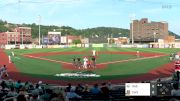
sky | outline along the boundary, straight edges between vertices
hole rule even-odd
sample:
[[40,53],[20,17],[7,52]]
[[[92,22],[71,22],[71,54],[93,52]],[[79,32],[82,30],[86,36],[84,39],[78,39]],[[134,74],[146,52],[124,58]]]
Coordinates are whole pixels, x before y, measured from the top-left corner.
[[0,19],[5,20],[11,23],[16,23],[21,24],[23,23],[30,24],[34,23],[39,24],[39,18],[40,20],[40,24],[46,25],[69,26],[77,29],[81,29],[97,27],[113,27],[124,28],[129,29],[130,28],[129,24],[132,19],[136,19],[140,20],[142,18],[147,18],[151,21],[165,21],[169,23],[169,30],[174,32],[180,36],[180,0],[0,0]]

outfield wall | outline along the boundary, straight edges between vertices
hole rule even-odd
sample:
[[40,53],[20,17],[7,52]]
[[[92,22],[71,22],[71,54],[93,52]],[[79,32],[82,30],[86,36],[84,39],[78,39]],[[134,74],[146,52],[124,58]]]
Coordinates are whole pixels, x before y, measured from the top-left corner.
[[27,49],[38,48],[36,49],[41,48],[64,48],[79,47],[87,47],[85,48],[92,47],[110,47],[125,48],[180,48],[180,43],[175,43],[171,44],[173,43],[169,44],[159,43],[141,44],[132,44],[134,45],[130,44],[123,45],[121,44],[111,44],[104,43],[100,44],[78,44],[74,45],[76,44],[66,45],[41,45],[29,44],[25,45],[27,44],[21,45],[6,45],[3,47],[0,48],[11,49]]

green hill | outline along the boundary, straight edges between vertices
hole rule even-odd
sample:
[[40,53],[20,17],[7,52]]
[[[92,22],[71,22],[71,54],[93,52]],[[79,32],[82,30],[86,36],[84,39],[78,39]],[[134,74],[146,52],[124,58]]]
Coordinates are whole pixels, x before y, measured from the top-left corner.
[[[81,29],[77,29],[67,26],[61,26],[61,27],[53,25],[41,25],[41,35],[46,36],[49,30],[50,31],[61,31],[62,35],[80,35],[84,37],[94,38],[95,37],[100,37],[104,38],[111,37],[129,37],[129,33],[130,33],[129,29],[118,28],[112,27],[101,27],[91,28],[83,29],[79,30]],[[39,25],[35,24],[36,23],[30,24],[17,24],[9,23],[6,21],[0,20],[0,32],[12,31],[12,29],[18,26],[25,27],[31,27],[32,29],[32,36],[33,38],[37,38],[38,37],[39,29]],[[170,35],[174,35],[176,38],[180,38],[180,36],[170,31],[169,30]]]

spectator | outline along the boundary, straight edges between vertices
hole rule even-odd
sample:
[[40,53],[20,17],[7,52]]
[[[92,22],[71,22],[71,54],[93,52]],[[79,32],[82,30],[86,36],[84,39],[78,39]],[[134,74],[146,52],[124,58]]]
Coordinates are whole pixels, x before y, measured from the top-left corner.
[[15,88],[19,90],[22,85],[20,80],[18,80],[15,85]]
[[98,86],[98,84],[95,84],[90,90],[91,93],[94,94],[100,94],[101,92],[101,90]]
[[178,85],[178,83],[174,83],[173,86],[174,89],[171,91],[171,95],[174,96],[180,96],[180,91]]
[[6,82],[3,80],[0,85],[1,85],[2,89],[2,90],[6,90],[5,89],[7,86]]
[[13,87],[14,89],[14,81],[10,79],[8,83],[8,88],[9,88]]
[[39,97],[38,99],[39,95],[39,94],[38,90],[33,90],[32,93],[32,98],[31,96],[30,101],[42,101]]
[[24,85],[25,89],[28,90],[29,90],[29,82],[27,80]]
[[53,99],[53,101],[57,100],[58,95],[57,94],[53,92],[50,96],[50,100],[48,101],[52,101]]
[[159,78],[158,77],[157,82],[161,82],[161,78]]
[[83,93],[88,93],[89,92],[89,88],[88,84],[86,84],[83,90]]
[[26,100],[25,95],[21,94],[19,96],[18,94],[17,101],[27,101],[27,98]]
[[43,92],[42,81],[40,81],[36,84],[35,89],[38,91],[39,95],[42,95]]
[[5,75],[5,77],[8,77],[9,75],[7,71],[7,66],[5,64],[3,67],[3,72]]
[[172,79],[173,77],[173,81],[178,82],[179,82],[179,77],[180,79],[179,75],[180,77],[179,72],[180,71],[178,71],[174,73]]
[[38,82],[39,88],[42,88],[42,81],[40,81]]
[[50,85],[49,87],[49,84],[46,83],[44,86],[44,89],[49,89]]
[[75,88],[71,88],[69,93],[68,91],[66,96],[68,100],[69,99],[78,99],[83,98],[76,93],[75,92]]
[[108,82],[107,86],[110,91],[112,90],[112,86],[111,82]]
[[75,91],[77,94],[81,94],[84,88],[81,84],[78,84],[75,90]]
[[58,89],[59,90],[55,90],[54,93],[57,95],[55,97],[50,100],[52,101],[67,101],[68,99],[67,100],[63,91]]
[[17,96],[19,94],[15,91],[14,87],[11,87],[10,90],[7,95],[8,97]]
[[19,94],[21,94],[26,95],[27,93],[27,92],[24,86],[22,86],[19,90]]
[[109,97],[109,93],[110,91],[106,84],[107,83],[102,83],[102,85],[101,89],[103,97],[108,98]]
[[31,91],[35,89],[33,85],[31,83],[29,86],[29,91]]
[[180,79],[179,75],[180,77],[179,72],[179,71],[176,72],[177,80],[178,82]]
[[35,86],[35,89],[39,89],[40,87],[38,82]]
[[48,89],[45,89],[45,93],[41,96],[41,99],[44,101],[49,101],[50,99],[51,93],[52,95],[52,90]]
[[71,82],[70,84],[69,82],[68,87],[66,87],[65,91],[67,92],[71,92],[70,91],[72,87],[71,86]]

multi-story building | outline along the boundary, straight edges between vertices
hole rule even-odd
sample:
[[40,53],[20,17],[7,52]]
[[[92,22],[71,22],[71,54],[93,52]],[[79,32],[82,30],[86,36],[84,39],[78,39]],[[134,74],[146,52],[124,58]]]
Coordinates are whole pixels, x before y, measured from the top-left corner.
[[1,33],[0,34],[0,45],[15,44],[27,44],[31,43],[32,38],[31,37],[31,28],[29,27],[17,27],[19,28],[15,28],[13,32],[7,32],[9,31]]
[[158,39],[163,39],[167,37],[169,35],[168,30],[168,23],[163,21],[164,22],[148,22],[148,19],[146,18],[144,18],[140,20],[133,20],[131,24],[130,22],[130,41],[132,41],[132,33],[133,35],[134,42],[157,42]]
[[81,39],[80,36],[67,35],[67,41],[68,43],[66,44],[72,44],[73,42],[73,40],[78,40],[79,39],[80,40]]
[[6,32],[7,40],[7,44],[19,44],[21,40],[20,39],[20,33],[18,32]]
[[0,33],[0,47],[2,45],[6,45],[8,43],[7,40],[7,34],[5,32],[1,32],[3,33]]
[[31,43],[32,39],[31,34],[31,28],[29,27],[19,27],[14,30],[17,31],[20,35],[20,42],[23,44],[27,44]]

